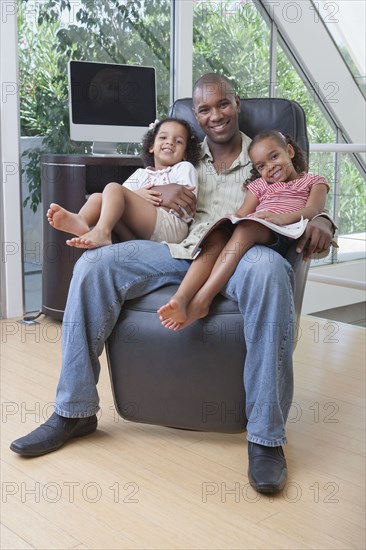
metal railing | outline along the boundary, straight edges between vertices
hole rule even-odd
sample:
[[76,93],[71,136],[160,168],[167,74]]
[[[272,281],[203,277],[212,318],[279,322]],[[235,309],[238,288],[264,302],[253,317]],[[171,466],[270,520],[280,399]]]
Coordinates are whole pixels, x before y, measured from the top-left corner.
[[[308,145],[310,153],[334,153],[334,158],[333,162],[334,166],[333,193],[332,207],[333,219],[336,225],[339,226],[340,199],[341,197],[339,190],[340,160],[341,153],[346,154],[353,155],[353,159],[362,177],[366,175],[365,160],[366,162],[366,143],[312,143]],[[338,249],[334,251],[330,264],[338,261]],[[348,286],[348,284],[344,283],[340,286]],[[342,137],[338,133],[338,137],[342,140]],[[318,282],[324,282],[319,280]]]
[[359,281],[337,277],[316,273],[310,270],[307,279],[309,282],[313,282],[334,285],[349,288],[357,290],[366,291],[366,283],[363,281]]
[[313,143],[309,145],[310,152],[333,152],[340,153],[338,152],[347,153],[366,153],[366,144],[351,144],[343,143],[331,144]]

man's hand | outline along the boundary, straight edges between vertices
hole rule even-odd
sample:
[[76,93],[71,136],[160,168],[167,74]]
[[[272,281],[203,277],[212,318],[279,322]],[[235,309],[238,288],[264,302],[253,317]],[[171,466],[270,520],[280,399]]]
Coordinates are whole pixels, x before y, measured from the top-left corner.
[[157,191],[153,184],[149,184],[144,187],[134,192],[152,204],[157,207],[161,205],[162,201],[161,194],[159,191]]
[[321,253],[327,251],[330,247],[333,236],[333,226],[330,220],[324,217],[318,217],[308,223],[305,232],[299,240],[297,244],[296,252],[301,253],[307,244],[303,259],[308,261],[313,253]]
[[196,209],[196,197],[192,191],[196,188],[193,186],[188,186],[173,183],[160,186],[155,186],[155,190],[159,192],[162,200],[159,206],[174,210],[180,217],[184,216],[184,209],[190,216],[194,216]]

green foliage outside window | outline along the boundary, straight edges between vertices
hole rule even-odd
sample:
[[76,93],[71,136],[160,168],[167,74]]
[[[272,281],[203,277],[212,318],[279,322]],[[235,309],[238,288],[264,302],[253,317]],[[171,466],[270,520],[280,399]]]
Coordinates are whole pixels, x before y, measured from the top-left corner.
[[195,81],[203,74],[209,72],[220,72],[231,78],[240,96],[244,98],[255,97],[268,97],[269,79],[270,31],[264,20],[253,4],[242,2],[215,2],[197,1],[194,11],[193,34],[193,80]]
[[[66,57],[56,49],[55,37],[60,28],[60,23],[57,19],[51,20],[46,24],[39,25],[36,33],[36,26],[33,18],[26,14],[26,4],[22,1],[19,6],[18,15],[20,89],[20,120],[22,136],[45,136],[43,148],[51,152],[76,152],[82,150],[82,145],[78,144],[74,147],[69,140],[68,131],[67,83],[60,69],[66,61]],[[41,200],[40,175],[40,156],[42,148],[38,147],[24,152],[28,157],[26,169],[29,186],[29,196],[25,199],[24,206],[30,202],[30,206],[35,213]]]
[[170,50],[170,4],[168,0],[127,0],[123,1],[85,0],[78,2],[66,0],[48,0],[28,6],[24,0],[18,0],[18,12],[21,132],[21,136],[45,136],[41,147],[24,151],[29,160],[25,168],[29,184],[29,196],[23,201],[36,211],[41,199],[40,172],[40,156],[44,150],[50,153],[64,153],[91,152],[91,143],[72,142],[69,138],[67,64],[70,59],[151,66],[155,67],[157,74],[157,104],[159,117],[166,113],[169,104]]

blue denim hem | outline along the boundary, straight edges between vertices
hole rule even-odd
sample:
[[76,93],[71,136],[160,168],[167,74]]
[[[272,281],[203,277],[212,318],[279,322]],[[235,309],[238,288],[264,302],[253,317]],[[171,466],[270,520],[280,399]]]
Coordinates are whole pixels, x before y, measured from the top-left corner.
[[84,418],[93,416],[97,414],[100,409],[100,407],[99,406],[95,408],[85,412],[78,412],[70,413],[70,411],[65,411],[57,406],[55,404],[54,410],[58,415],[67,418]]
[[253,443],[269,447],[276,447],[284,445],[288,443],[287,438],[285,437],[278,439],[274,441],[270,441],[259,437],[253,436],[252,436],[248,434],[247,436],[247,440]]

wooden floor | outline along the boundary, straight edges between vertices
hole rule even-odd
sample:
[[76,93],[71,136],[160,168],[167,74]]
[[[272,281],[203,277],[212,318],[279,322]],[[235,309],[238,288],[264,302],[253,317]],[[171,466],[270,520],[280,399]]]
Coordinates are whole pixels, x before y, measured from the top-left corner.
[[60,325],[48,319],[35,326],[27,326],[8,320],[1,323],[2,463],[2,522],[1,545],[2,549],[234,549],[338,549],[365,548],[364,514],[365,490],[364,468],[365,372],[365,329],[311,317],[303,317],[300,336],[295,354],[295,394],[288,424],[289,443],[285,448],[289,469],[289,480],[284,492],[274,498],[256,494],[247,483],[247,447],[244,434],[232,435],[192,432],[125,422],[114,411],[107,369],[104,368],[99,386],[102,408],[98,431],[87,438],[75,439],[57,452],[35,459],[23,459],[8,449],[10,441],[34,429],[51,414],[60,360]]

